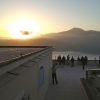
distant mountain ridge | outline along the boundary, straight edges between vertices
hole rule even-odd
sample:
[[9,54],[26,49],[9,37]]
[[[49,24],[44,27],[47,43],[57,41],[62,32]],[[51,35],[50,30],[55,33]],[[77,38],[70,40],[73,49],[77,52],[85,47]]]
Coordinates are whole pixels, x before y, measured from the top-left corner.
[[45,45],[54,46],[55,48],[55,50],[65,51],[69,50],[74,51],[78,51],[88,53],[100,54],[100,45],[99,47],[100,43],[99,45],[100,41],[100,32],[98,31],[93,30],[89,30],[87,31],[80,28],[74,28],[70,29],[71,30],[56,33],[48,34],[44,35],[40,38],[28,40],[27,41],[15,40],[0,40],[0,45]]
[[82,32],[86,31],[80,28],[73,28],[67,31],[68,32],[75,32],[73,33],[79,32],[77,33]]
[[100,32],[100,31],[92,30],[85,30],[81,28],[73,28],[71,29],[66,31],[58,32],[59,33],[77,33],[90,32]]
[[73,51],[79,51],[89,53],[100,54],[100,45],[99,47],[100,39],[100,33],[99,31],[91,30],[84,30],[80,28],[73,28],[67,31],[59,32],[54,34],[50,34],[46,35],[46,38],[51,39],[49,40],[53,43],[50,43],[57,47],[57,50],[65,50],[69,49]]

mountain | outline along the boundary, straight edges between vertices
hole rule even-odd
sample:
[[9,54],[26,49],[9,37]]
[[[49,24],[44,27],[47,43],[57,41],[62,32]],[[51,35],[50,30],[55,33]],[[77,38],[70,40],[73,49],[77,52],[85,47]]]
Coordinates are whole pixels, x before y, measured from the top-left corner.
[[68,50],[75,51],[83,52],[88,53],[100,54],[100,45],[99,47],[100,39],[100,32],[98,31],[93,30],[89,30],[87,31],[80,28],[74,28],[70,29],[71,30],[61,32],[48,34],[44,35],[40,38],[28,40],[27,41],[23,40],[25,41],[19,40],[0,40],[0,45],[45,45],[54,46],[55,50],[66,51]]
[[50,34],[43,37],[49,38],[47,39],[50,40],[52,45],[57,46],[55,47],[59,50],[66,50],[79,51],[83,52],[88,53],[100,54],[100,45],[99,47],[100,39],[100,33],[99,31],[91,30],[86,31],[80,28],[73,28],[67,31],[57,33],[53,34]]
[[61,33],[63,33],[67,32],[68,33],[81,33],[85,31],[86,30],[84,30],[80,28],[73,28],[67,31]]

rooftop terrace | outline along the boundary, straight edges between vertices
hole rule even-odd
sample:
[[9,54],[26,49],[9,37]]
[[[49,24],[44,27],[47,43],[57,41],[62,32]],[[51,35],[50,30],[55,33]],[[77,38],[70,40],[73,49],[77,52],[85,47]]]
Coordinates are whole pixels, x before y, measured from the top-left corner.
[[82,66],[77,64],[73,67],[72,67],[69,65],[57,65],[58,68],[57,71],[58,85],[49,84],[51,85],[49,86],[45,100],[91,100],[88,97],[83,85],[82,86],[82,81],[80,79],[84,77],[84,78],[86,77],[85,72],[87,68],[91,69],[92,68],[97,68],[94,64],[93,66],[93,61],[89,61],[91,62],[86,66],[85,70],[82,69]]

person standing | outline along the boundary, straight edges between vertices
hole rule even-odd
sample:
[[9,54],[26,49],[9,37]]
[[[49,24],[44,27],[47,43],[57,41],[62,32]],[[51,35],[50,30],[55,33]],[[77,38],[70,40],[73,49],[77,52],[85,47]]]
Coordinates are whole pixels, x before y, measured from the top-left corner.
[[56,63],[52,68],[52,81],[54,86],[55,83],[58,84],[57,76],[56,72],[57,68],[56,67]]
[[81,59],[82,67],[83,71],[85,67],[85,59],[82,55]]
[[99,57],[99,68],[100,66],[100,55]]
[[67,55],[67,63],[69,66],[70,57],[71,56]]
[[65,65],[66,59],[64,55],[61,60],[62,60],[62,64]]
[[88,57],[86,55],[84,58],[85,62],[85,65],[89,64],[88,63]]
[[60,66],[61,64],[61,59],[62,59],[60,55],[59,55],[57,59],[57,61],[59,64]]
[[72,68],[74,65],[74,57],[72,55],[71,62]]
[[81,64],[80,63],[81,60],[79,56],[77,58],[77,64]]

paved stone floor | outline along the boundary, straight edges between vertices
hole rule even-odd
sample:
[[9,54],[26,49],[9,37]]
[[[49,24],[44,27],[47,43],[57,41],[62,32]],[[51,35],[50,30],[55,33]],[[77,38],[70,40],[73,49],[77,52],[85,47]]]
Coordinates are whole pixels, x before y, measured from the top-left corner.
[[55,85],[51,84],[48,89],[45,99],[46,100],[88,100],[88,98],[84,89],[80,80],[80,78],[85,77],[85,71],[83,71],[81,66],[78,65],[73,67],[69,66],[58,66],[59,68],[57,69],[57,73],[58,81],[59,81],[58,85]]

